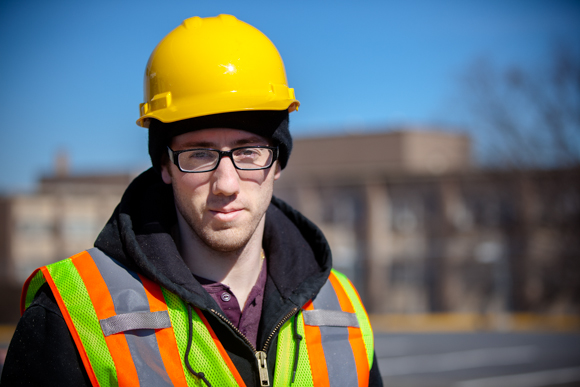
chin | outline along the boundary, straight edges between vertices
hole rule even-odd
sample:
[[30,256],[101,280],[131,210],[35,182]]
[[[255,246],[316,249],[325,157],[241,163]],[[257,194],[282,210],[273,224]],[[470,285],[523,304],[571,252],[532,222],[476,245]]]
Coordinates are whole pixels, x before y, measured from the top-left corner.
[[245,247],[251,238],[252,234],[232,227],[220,230],[214,230],[207,232],[198,233],[198,235],[203,242],[209,247],[216,251],[225,252],[230,252],[237,251]]

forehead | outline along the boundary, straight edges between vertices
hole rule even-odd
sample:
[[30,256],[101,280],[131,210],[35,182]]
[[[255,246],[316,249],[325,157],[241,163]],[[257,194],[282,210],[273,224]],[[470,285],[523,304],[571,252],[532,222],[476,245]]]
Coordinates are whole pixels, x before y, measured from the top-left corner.
[[269,145],[269,141],[265,138],[256,134],[244,130],[228,128],[208,128],[184,133],[173,138],[171,143],[173,147],[179,148],[204,147],[221,148],[226,147],[233,148],[231,147],[250,145]]

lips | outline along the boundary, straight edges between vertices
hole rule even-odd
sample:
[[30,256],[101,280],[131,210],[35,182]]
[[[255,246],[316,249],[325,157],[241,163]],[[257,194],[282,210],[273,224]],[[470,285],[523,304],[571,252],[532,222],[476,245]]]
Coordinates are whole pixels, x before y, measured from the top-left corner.
[[214,219],[221,221],[231,221],[238,217],[242,213],[243,209],[223,209],[219,210],[209,210],[209,212],[213,215]]

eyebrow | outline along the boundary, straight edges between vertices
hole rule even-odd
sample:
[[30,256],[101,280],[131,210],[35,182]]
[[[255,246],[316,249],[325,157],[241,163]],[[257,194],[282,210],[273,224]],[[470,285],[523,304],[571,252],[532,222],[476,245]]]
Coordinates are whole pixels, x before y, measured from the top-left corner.
[[239,146],[251,144],[257,144],[266,143],[266,145],[269,145],[268,141],[260,137],[254,136],[246,138],[245,138],[235,141],[234,144],[235,146]]
[[[269,145],[268,141],[264,139],[257,136],[250,136],[252,137],[243,138],[235,141],[229,144],[232,148],[237,147],[249,145],[260,145],[265,143],[265,145]],[[217,144],[209,141],[205,141],[201,140],[202,141],[193,141],[184,143],[183,146],[189,149],[192,148],[211,148],[215,149],[218,148]]]

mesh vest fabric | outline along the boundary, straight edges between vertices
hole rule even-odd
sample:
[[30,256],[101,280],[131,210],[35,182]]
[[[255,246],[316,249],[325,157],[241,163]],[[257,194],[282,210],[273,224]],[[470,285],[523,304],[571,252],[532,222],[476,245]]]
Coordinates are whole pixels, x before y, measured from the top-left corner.
[[[198,313],[192,313],[193,327],[191,334],[193,343],[188,359],[192,368],[198,372],[202,371],[214,386],[245,386],[233,364],[223,348],[219,348]],[[185,303],[176,295],[164,289],[163,294],[168,307],[169,313],[172,323],[174,332],[178,345],[182,367],[186,370],[185,361],[185,356],[188,339],[188,315]],[[198,380],[191,373],[186,372],[187,383],[191,386],[197,386]],[[223,356],[227,356],[227,360]]]
[[[102,333],[96,313],[83,281],[73,263],[71,258],[40,268],[25,285],[23,297],[26,301],[24,306],[28,307],[37,290],[43,282],[48,282],[70,331],[92,384],[96,386],[118,386],[116,368]],[[38,274],[42,273],[42,279]]]
[[[91,300],[95,285],[94,275],[99,275],[98,270],[91,271],[82,265],[93,261],[90,253],[84,252],[70,258],[39,269],[32,274],[26,282],[21,302],[22,310],[29,306],[38,290],[45,282],[49,284],[74,339],[90,379],[95,386],[138,385],[136,372],[125,373],[126,368],[136,367],[131,361],[131,356],[124,353],[129,351],[123,331],[105,337],[99,322],[104,317],[110,317],[111,311],[103,314],[101,301]],[[272,381],[274,386],[312,386],[317,385],[313,376],[317,369],[327,368],[320,363],[324,358],[314,358],[307,344],[309,340],[302,313],[299,313],[283,325],[279,333],[275,369]],[[188,340],[188,318],[187,305],[178,296],[151,282],[141,278],[150,292],[158,292],[160,304],[155,307],[151,306],[151,312],[167,309],[172,327],[155,330],[164,363],[170,362],[173,367],[178,366],[183,383],[172,376],[173,385],[199,386],[204,384],[187,370],[184,359]],[[196,372],[203,372],[213,386],[246,386],[227,354],[200,310],[192,312],[192,345],[188,361]],[[358,344],[365,347],[368,355],[368,370],[372,364],[373,338],[368,318],[355,290],[345,276],[333,270],[333,276],[347,296],[357,317],[363,342]],[[292,384],[295,353],[297,344],[293,330],[295,321],[298,335],[304,338],[298,346],[299,352],[296,375]],[[177,348],[173,352],[166,347],[171,340]],[[117,270],[127,270],[120,266],[113,266]],[[102,253],[92,248],[91,254]],[[125,349],[119,349],[119,342],[123,343]],[[165,336],[160,336],[159,331],[165,332]],[[139,276],[135,273],[130,273],[134,278]]]
[[[336,336],[328,340],[333,341],[338,338],[338,342],[334,342],[333,349],[338,349],[339,357],[350,350],[358,357],[362,351],[364,359],[355,359],[356,367],[342,369],[334,375],[329,375],[331,364],[325,363],[336,359],[325,356],[323,344],[327,339],[318,327],[306,326],[302,312],[284,324],[280,331],[278,341],[277,360],[273,386],[342,386],[345,382],[340,373],[359,373],[358,378],[359,385],[368,385],[368,373],[372,365],[374,349],[373,335],[367,315],[355,289],[345,276],[332,269],[331,277],[325,286],[327,290],[344,291],[355,312],[359,327],[348,327],[348,340]],[[293,357],[297,346],[292,324],[296,323],[296,333],[303,338],[299,347],[299,354],[296,375],[293,375]],[[303,309],[315,310],[313,303],[309,301]],[[328,325],[333,325],[332,318],[336,311],[329,311],[330,318]],[[317,297],[333,296],[332,291],[328,294],[320,293]],[[344,329],[341,322],[339,322],[340,328]],[[371,356],[364,356],[369,352]],[[367,363],[359,365],[362,361]],[[329,285],[334,282],[333,286]]]
[[[92,260],[91,255],[84,252],[70,258],[39,269],[32,274],[26,282],[22,298],[22,307],[27,309],[41,285],[48,282],[72,334],[90,379],[94,386],[107,386],[140,385],[136,376],[132,379],[126,379],[127,366],[122,367],[122,372],[116,372],[120,368],[114,364],[118,361],[126,363],[128,356],[117,349],[114,341],[124,341],[123,332],[118,333],[105,337],[101,327],[95,305],[74,262],[80,267],[78,260]],[[195,344],[190,351],[189,360],[192,367],[205,373],[214,386],[245,386],[232,362],[224,360],[224,354],[229,359],[223,347],[219,348],[212,336],[197,313],[193,313],[193,340]],[[158,286],[172,323],[176,329],[169,328],[173,337],[173,341],[177,341],[178,356],[162,360],[178,363],[188,386],[199,386],[201,381],[186,371],[184,360],[187,337],[188,321],[186,305],[175,295]],[[91,274],[87,273],[85,277],[86,282],[91,277],[98,276],[98,270],[93,270]],[[134,272],[131,276],[138,277]],[[230,365],[234,372],[230,371]]]
[[295,375],[293,375],[293,359],[298,343],[294,337],[293,324],[297,324],[297,334],[304,338],[305,335],[302,314],[300,313],[284,324],[279,333],[277,351],[277,362],[274,377],[274,386],[289,386],[312,387],[314,386],[312,377],[310,360],[308,354],[307,348],[302,339],[299,345],[299,351],[298,362]]

